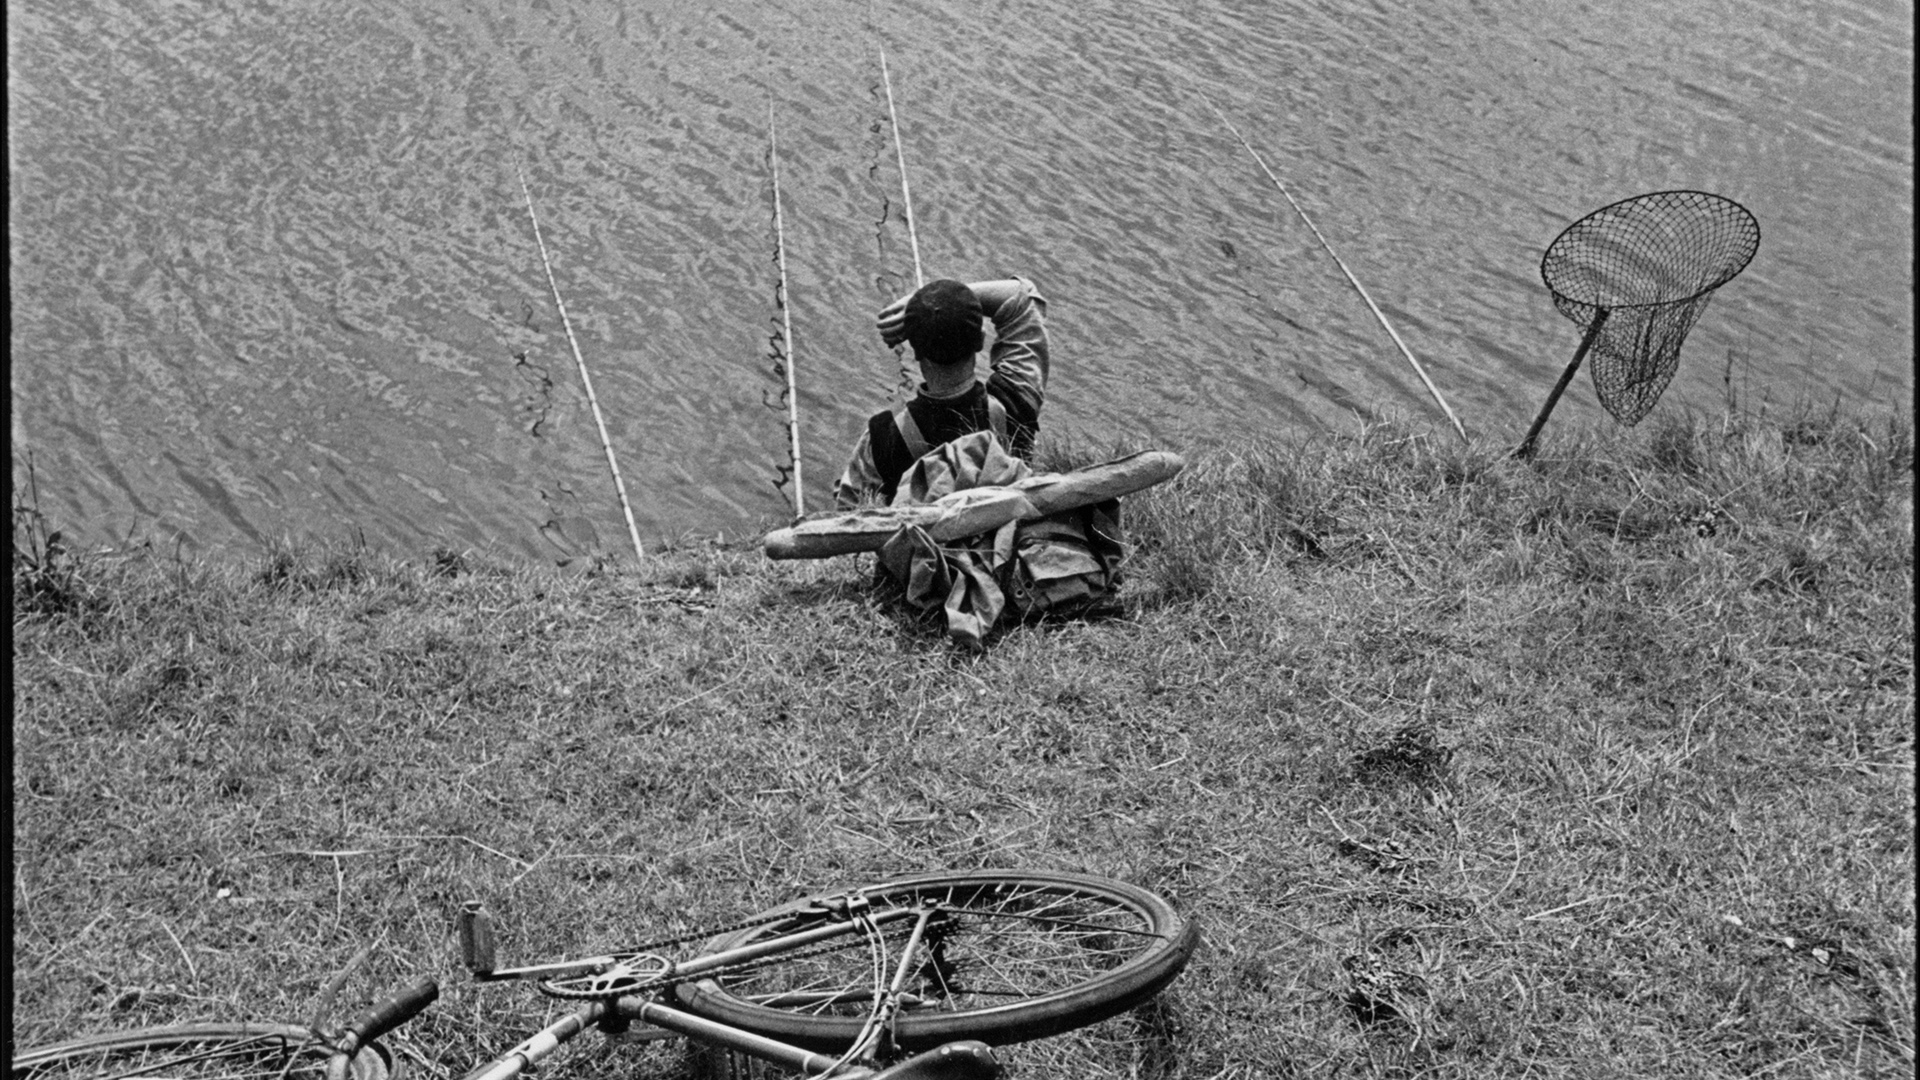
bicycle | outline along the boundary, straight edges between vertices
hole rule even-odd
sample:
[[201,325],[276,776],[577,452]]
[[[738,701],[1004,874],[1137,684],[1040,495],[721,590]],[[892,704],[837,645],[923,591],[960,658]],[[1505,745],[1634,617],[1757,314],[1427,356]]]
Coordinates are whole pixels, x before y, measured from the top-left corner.
[[[492,921],[478,902],[466,904],[456,919],[464,965],[481,982],[532,980],[549,996],[581,1002],[573,1012],[466,1075],[468,1080],[514,1080],[586,1030],[674,1034],[816,1077],[849,1080],[988,1080],[1001,1072],[991,1047],[1052,1036],[1111,1017],[1153,999],[1185,967],[1198,944],[1199,928],[1159,895],[1137,886],[1088,875],[1049,872],[981,871],[922,875],[813,895],[738,922],[580,959],[512,968],[498,967]],[[79,1040],[24,1052],[13,1059],[13,1077],[327,1076],[332,1080],[385,1080],[395,1072],[393,1055],[378,1041],[435,1000],[439,986],[430,980],[370,1011],[338,1036],[299,1026],[250,1024],[182,1025]],[[700,951],[683,960],[660,952],[698,942]]]

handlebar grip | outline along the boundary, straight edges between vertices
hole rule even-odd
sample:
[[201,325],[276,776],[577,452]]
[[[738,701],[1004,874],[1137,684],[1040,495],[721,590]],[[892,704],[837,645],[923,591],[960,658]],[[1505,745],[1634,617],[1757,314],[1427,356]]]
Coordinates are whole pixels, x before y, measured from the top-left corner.
[[419,1014],[439,996],[440,989],[436,980],[429,977],[411,988],[372,1007],[346,1030],[356,1046],[366,1046]]

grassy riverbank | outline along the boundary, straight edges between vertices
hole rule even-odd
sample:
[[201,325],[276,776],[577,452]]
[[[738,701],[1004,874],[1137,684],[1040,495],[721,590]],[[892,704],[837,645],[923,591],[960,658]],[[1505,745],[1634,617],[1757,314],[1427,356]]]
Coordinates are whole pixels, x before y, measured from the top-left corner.
[[[483,896],[500,915],[508,959],[547,959],[745,913],[807,889],[898,871],[977,866],[1055,867],[1118,876],[1163,890],[1204,925],[1206,948],[1159,1007],[1097,1028],[1084,1061],[1039,1045],[1012,1054],[1025,1077],[1523,1076],[1911,1076],[1914,1063],[1913,483],[1911,418],[1866,422],[1807,413],[1788,418],[1664,416],[1632,433],[1553,437],[1533,467],[1406,429],[1194,455],[1185,475],[1127,504],[1136,552],[1123,616],[1012,630],[975,658],[873,602],[861,560],[770,566],[754,550],[675,551],[615,574],[566,578],[476,565],[452,552],[405,563],[344,548],[280,553],[244,566],[181,564],[160,557],[19,565],[14,576],[14,1045],[78,1031],[216,1016],[303,1017],[363,945],[332,1015],[425,973],[448,984],[442,1004],[407,1032],[416,1062],[456,1074],[544,1022],[544,1004],[523,987],[475,987],[459,978],[448,919],[461,899]],[[619,1048],[620,1060],[683,1076],[679,1051],[657,1045]],[[555,1072],[606,1075],[593,1039]]]

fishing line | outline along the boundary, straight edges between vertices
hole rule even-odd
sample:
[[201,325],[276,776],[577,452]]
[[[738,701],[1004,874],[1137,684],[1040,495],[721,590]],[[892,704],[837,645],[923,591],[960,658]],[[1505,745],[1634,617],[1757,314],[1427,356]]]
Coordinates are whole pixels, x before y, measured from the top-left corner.
[[1203,91],[1200,95],[1256,162],[1306,225],[1326,252],[1335,262],[1402,353],[1462,439],[1469,441],[1464,428],[1422,366],[1348,267],[1333,249],[1286,187],[1268,166],[1265,160]]
[[794,513],[796,518],[804,517],[802,467],[797,402],[797,384],[795,371],[782,207],[779,176],[777,134],[771,97],[769,96],[768,111],[769,150],[768,155],[772,176],[776,254],[779,276],[778,304],[783,322],[783,339],[782,354],[787,386]]
[[548,282],[570,346],[574,355],[600,436],[630,537],[637,559],[644,559],[644,553],[625,487],[590,376],[559,292],[523,170],[516,169]]

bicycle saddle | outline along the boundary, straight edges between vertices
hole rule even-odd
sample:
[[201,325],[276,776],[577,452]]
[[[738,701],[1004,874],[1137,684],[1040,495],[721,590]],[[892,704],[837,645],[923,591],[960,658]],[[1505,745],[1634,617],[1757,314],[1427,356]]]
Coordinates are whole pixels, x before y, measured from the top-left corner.
[[988,1045],[980,1041],[967,1040],[948,1043],[872,1074],[867,1080],[993,1080],[1001,1076],[1002,1069]]

